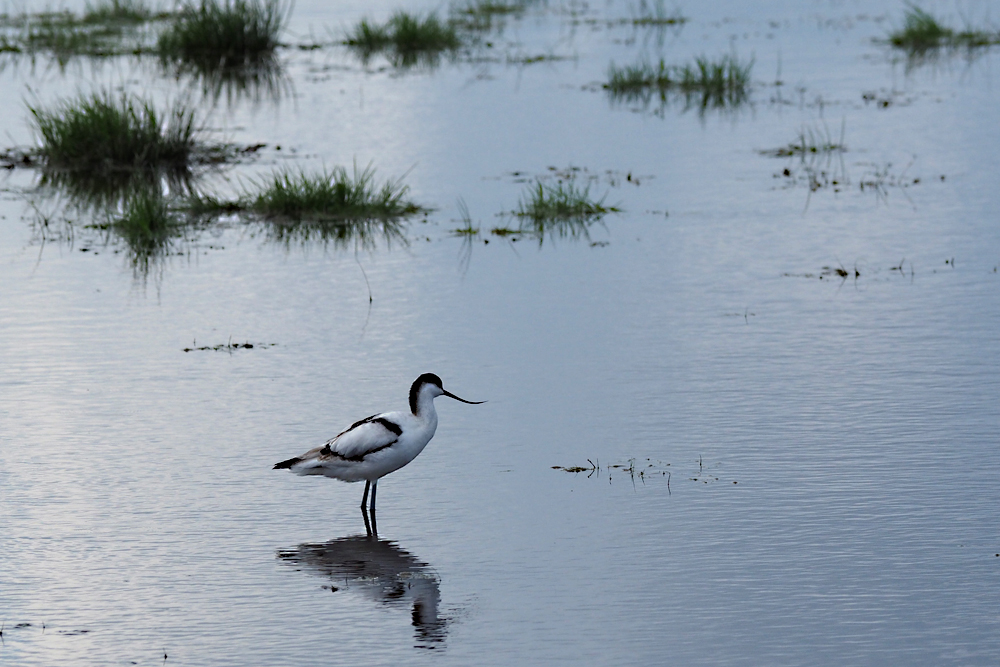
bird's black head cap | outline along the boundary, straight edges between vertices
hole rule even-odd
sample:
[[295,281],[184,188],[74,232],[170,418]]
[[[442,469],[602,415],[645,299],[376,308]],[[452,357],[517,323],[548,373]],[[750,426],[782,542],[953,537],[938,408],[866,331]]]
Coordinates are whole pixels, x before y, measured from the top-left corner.
[[409,394],[409,405],[412,413],[417,414],[417,402],[419,391],[424,384],[434,384],[439,388],[443,389],[443,383],[438,375],[431,373],[424,373],[417,378],[411,386]]

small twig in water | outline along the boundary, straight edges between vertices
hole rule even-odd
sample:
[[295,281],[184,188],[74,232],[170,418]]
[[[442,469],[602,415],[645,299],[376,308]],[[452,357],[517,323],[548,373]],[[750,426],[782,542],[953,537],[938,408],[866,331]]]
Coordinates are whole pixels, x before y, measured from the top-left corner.
[[372,293],[367,275],[356,253],[355,255],[355,259],[358,265],[362,272],[368,290],[369,296],[369,303],[371,304],[373,300]]

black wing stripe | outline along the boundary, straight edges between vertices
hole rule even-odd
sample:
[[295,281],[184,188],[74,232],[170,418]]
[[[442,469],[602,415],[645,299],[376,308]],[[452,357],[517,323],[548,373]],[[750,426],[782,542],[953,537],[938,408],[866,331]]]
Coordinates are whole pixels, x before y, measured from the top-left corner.
[[399,425],[385,418],[379,417],[371,420],[378,423],[385,427],[388,430],[398,436],[402,435],[402,427]]
[[339,453],[332,451],[328,444],[323,448],[320,453],[322,456],[335,458],[346,461],[357,462],[364,461],[365,457],[371,454],[381,451],[390,447],[396,443],[399,439],[394,439],[393,441],[387,444],[359,454],[351,456],[345,456]]

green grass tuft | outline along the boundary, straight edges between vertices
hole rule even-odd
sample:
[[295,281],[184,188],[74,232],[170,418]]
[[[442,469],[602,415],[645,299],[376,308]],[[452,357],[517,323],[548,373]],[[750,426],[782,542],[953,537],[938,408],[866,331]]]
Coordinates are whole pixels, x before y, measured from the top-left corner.
[[549,185],[539,180],[524,193],[514,214],[518,217],[538,221],[564,220],[598,218],[610,212],[616,212],[620,209],[604,206],[604,197],[596,202],[589,197],[589,187],[578,188],[572,181],[558,182],[554,185]]
[[190,163],[196,144],[196,126],[194,112],[178,104],[165,114],[158,112],[151,101],[122,94],[119,98],[105,92],[65,100],[49,110],[29,106],[35,128],[41,139],[39,153],[49,168],[89,171],[95,173],[128,170],[183,168]]
[[609,67],[608,80],[603,86],[614,100],[634,101],[639,100],[648,102],[653,93],[659,93],[664,102],[668,93],[672,92],[682,94],[690,103],[697,98],[701,107],[736,107],[748,99],[753,61],[742,63],[735,55],[725,55],[715,62],[705,57],[697,57],[694,62],[679,66],[667,66],[662,59],[657,66],[644,62],[619,68],[613,64]]
[[282,169],[259,181],[253,183],[237,201],[227,201],[204,196],[195,199],[190,206],[193,213],[204,214],[247,211],[269,218],[290,221],[313,220],[326,221],[401,218],[421,212],[422,208],[405,198],[409,188],[398,181],[386,181],[380,185],[375,182],[375,170],[371,166],[359,171],[356,164],[352,176],[343,166],[312,174],[299,170]]
[[970,27],[962,31],[957,31],[940,23],[934,16],[918,7],[910,5],[904,18],[904,24],[902,28],[889,34],[888,41],[892,46],[906,50],[915,55],[923,54],[941,48],[973,48],[990,46],[1000,43],[1000,33],[984,31]]
[[202,0],[197,4],[191,3],[182,7],[170,27],[161,34],[157,46],[161,57],[165,60],[202,64],[206,67],[221,69],[252,65],[271,56],[278,45],[278,38],[285,23],[286,13],[279,0]]
[[455,25],[451,22],[440,20],[434,12],[424,18],[400,10],[395,12],[385,24],[372,23],[364,18],[346,37],[343,43],[358,51],[364,60],[377,53],[384,53],[397,65],[411,65],[421,61],[432,60],[444,51],[453,51],[461,47],[462,43]]

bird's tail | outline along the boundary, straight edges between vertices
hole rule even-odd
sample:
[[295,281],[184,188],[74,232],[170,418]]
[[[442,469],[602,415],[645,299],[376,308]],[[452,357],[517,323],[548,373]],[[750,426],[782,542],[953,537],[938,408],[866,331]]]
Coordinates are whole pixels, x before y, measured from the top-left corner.
[[273,469],[289,469],[302,460],[300,457],[294,457],[287,460],[277,463],[273,467]]

